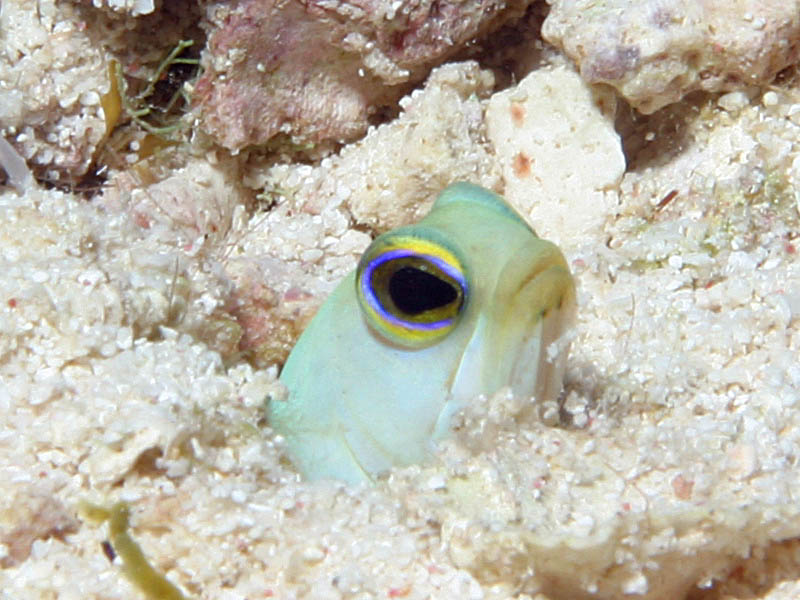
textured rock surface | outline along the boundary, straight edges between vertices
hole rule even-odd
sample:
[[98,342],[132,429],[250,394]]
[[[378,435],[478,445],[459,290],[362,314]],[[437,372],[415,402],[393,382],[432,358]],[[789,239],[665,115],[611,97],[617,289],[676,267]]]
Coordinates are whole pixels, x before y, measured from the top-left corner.
[[74,1],[92,5],[98,8],[103,8],[115,12],[123,12],[135,17],[136,16],[149,14],[153,12],[156,4],[155,0],[72,0]]
[[[191,597],[232,600],[247,598],[461,598],[473,600],[615,598],[718,600],[796,599],[800,574],[800,366],[800,197],[800,77],[789,72],[775,82],[714,97],[696,95],[646,116],[621,106],[615,123],[629,164],[619,185],[619,141],[583,83],[556,62],[492,99],[492,77],[474,63],[444,64],[398,108],[400,116],[316,164],[278,164],[264,153],[209,151],[199,135],[143,158],[131,151],[105,191],[88,200],[16,177],[18,189],[0,188],[0,560],[3,595],[15,599],[123,599],[138,593],[102,551],[109,532],[76,516],[80,501],[131,503],[131,532],[153,564]],[[463,177],[507,193],[539,230],[560,241],[578,283],[579,305],[563,404],[544,407],[560,428],[523,418],[529,399],[502,394],[476,400],[460,417],[458,434],[431,463],[396,471],[370,490],[298,481],[264,419],[264,398],[282,395],[276,368],[254,369],[253,352],[279,360],[315,307],[353,263],[374,232],[418,218],[442,186]],[[23,96],[46,84],[46,99],[80,86],[87,72],[56,60],[21,82]],[[45,39],[39,19],[21,19],[0,42],[7,49],[58,39],[59,25]],[[161,52],[124,12],[113,19],[157,62]],[[73,131],[61,117],[74,109],[55,104],[47,110],[55,133]],[[522,150],[550,166],[520,180]],[[607,184],[617,205],[595,204],[586,200]],[[44,23],[50,10],[77,6],[41,2]],[[742,37],[754,23],[741,20]],[[3,1],[2,12],[21,5]]]
[[0,12],[0,29],[3,33],[3,41],[0,45],[0,131],[30,163],[32,167],[54,181],[65,175],[80,175],[88,168],[97,145],[105,135],[106,125],[101,107],[101,96],[109,90],[108,70],[102,49],[93,44],[78,11],[72,5],[45,0],[36,3],[36,10],[26,1],[11,0],[3,2]]
[[493,96],[488,104],[486,119],[488,135],[502,168],[506,195],[530,220],[538,234],[567,248],[581,241],[562,236],[564,232],[583,231],[587,233],[600,231],[618,206],[618,187],[625,169],[625,159],[620,138],[613,126],[616,103],[612,93],[602,90],[592,91],[570,65],[561,64],[542,68],[533,72],[517,85]]
[[242,0],[211,5],[208,11],[211,29],[203,76],[197,83],[194,95],[203,126],[220,144],[233,149],[266,142],[279,133],[289,134],[295,143],[318,143],[324,141],[349,141],[365,132],[372,112],[398,99],[409,85],[423,78],[428,70],[461,48],[468,40],[522,13],[529,0],[479,2],[475,0],[434,2],[427,0],[410,3],[376,0],[312,2],[261,0]]
[[418,90],[400,102],[403,111],[395,121],[371,130],[365,139],[342,150],[339,155],[324,159],[316,169],[301,165],[279,165],[271,169],[264,185],[285,191],[295,207],[314,213],[328,206],[343,206],[358,224],[379,232],[415,221],[426,214],[436,194],[453,181],[469,180],[491,188],[499,188],[500,175],[485,137],[483,98],[487,97],[494,81],[490,73],[482,70],[473,62],[445,65],[433,71],[423,90]]
[[543,37],[562,49],[578,66],[583,77],[590,83],[606,83],[616,88],[634,107],[645,113],[651,113],[695,90],[716,91],[732,90],[755,84],[767,84],[782,69],[796,62],[800,53],[800,3],[796,0],[742,0],[735,3],[685,0],[660,0],[641,2],[634,0],[614,0],[599,3],[592,0],[550,0],[551,10],[542,29]]

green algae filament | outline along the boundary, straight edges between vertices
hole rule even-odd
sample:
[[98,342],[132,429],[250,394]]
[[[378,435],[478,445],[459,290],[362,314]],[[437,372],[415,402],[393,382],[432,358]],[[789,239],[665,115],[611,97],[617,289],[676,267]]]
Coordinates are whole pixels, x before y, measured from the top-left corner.
[[128,504],[124,502],[115,503],[110,509],[85,502],[79,507],[85,517],[98,523],[109,521],[109,540],[113,551],[122,559],[122,570],[125,576],[150,600],[188,600],[176,586],[150,564],[140,547],[128,532],[130,510]]

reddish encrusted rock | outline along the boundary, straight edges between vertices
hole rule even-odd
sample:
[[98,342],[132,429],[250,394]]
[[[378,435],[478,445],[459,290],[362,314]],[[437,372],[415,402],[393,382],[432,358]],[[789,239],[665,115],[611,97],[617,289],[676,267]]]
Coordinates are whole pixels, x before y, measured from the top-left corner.
[[695,90],[730,91],[748,85],[769,83],[780,70],[800,60],[800,2],[796,0],[743,0],[737,3],[688,0],[610,0],[600,3],[590,0],[547,0],[552,6],[542,30],[543,37],[563,50],[579,67],[582,77],[590,83],[606,83],[616,88],[632,106],[644,113],[651,113]]
[[230,150],[266,142],[279,133],[289,134],[293,142],[302,144],[353,140],[365,132],[374,111],[395,101],[413,84],[425,77],[430,68],[450,57],[471,40],[520,15],[533,0],[419,0],[411,2],[396,0],[242,0],[211,5],[208,10],[209,42],[203,61],[205,71],[195,87],[193,96],[203,129]]

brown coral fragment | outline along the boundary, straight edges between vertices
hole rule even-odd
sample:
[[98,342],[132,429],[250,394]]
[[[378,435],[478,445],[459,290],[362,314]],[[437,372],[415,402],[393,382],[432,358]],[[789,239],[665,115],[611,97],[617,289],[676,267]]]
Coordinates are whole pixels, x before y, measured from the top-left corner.
[[735,90],[747,85],[769,83],[780,70],[797,62],[800,57],[800,3],[796,0],[744,0],[734,3],[686,0],[654,0],[643,2],[632,0],[612,0],[608,2],[549,0],[553,7],[542,27],[543,37],[563,50],[579,67],[582,76],[588,83],[605,83],[613,86],[639,111],[649,114],[695,90],[715,92]]
[[494,29],[520,14],[532,0],[422,0],[400,3],[388,0],[321,1],[291,0],[242,0],[212,6],[208,12],[211,25],[208,47],[203,62],[205,72],[194,88],[194,98],[203,128],[221,144],[232,149],[264,143],[279,133],[288,134],[297,143],[352,140],[365,133],[371,115],[379,108],[395,101],[414,83],[423,79],[431,68],[457,52],[467,41]]
[[61,538],[66,534],[75,532],[78,527],[78,521],[57,498],[47,495],[32,495],[22,494],[15,500],[15,507],[18,512],[17,523],[11,530],[3,532],[0,541],[7,546],[8,554],[0,560],[0,567],[6,568],[14,566],[23,562],[29,557],[33,543],[37,540],[54,537]]

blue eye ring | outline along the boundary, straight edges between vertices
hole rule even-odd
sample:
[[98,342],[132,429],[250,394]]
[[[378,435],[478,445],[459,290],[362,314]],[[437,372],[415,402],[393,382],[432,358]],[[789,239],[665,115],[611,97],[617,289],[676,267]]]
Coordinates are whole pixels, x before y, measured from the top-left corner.
[[378,237],[362,256],[356,275],[357,296],[365,319],[372,329],[392,343],[409,348],[421,348],[432,344],[449,334],[456,325],[466,305],[469,295],[468,278],[464,264],[456,249],[442,241],[437,233],[415,227],[413,233],[402,228]]
[[417,330],[435,330],[450,326],[454,321],[458,314],[435,321],[421,321],[410,318],[401,318],[391,313],[381,302],[373,287],[372,276],[376,269],[390,261],[394,261],[404,258],[413,258],[417,260],[427,262],[433,265],[459,284],[462,292],[461,297],[466,295],[467,285],[461,272],[436,256],[425,254],[418,254],[408,249],[396,249],[385,252],[367,264],[360,279],[361,293],[372,309],[389,322],[397,326]]

